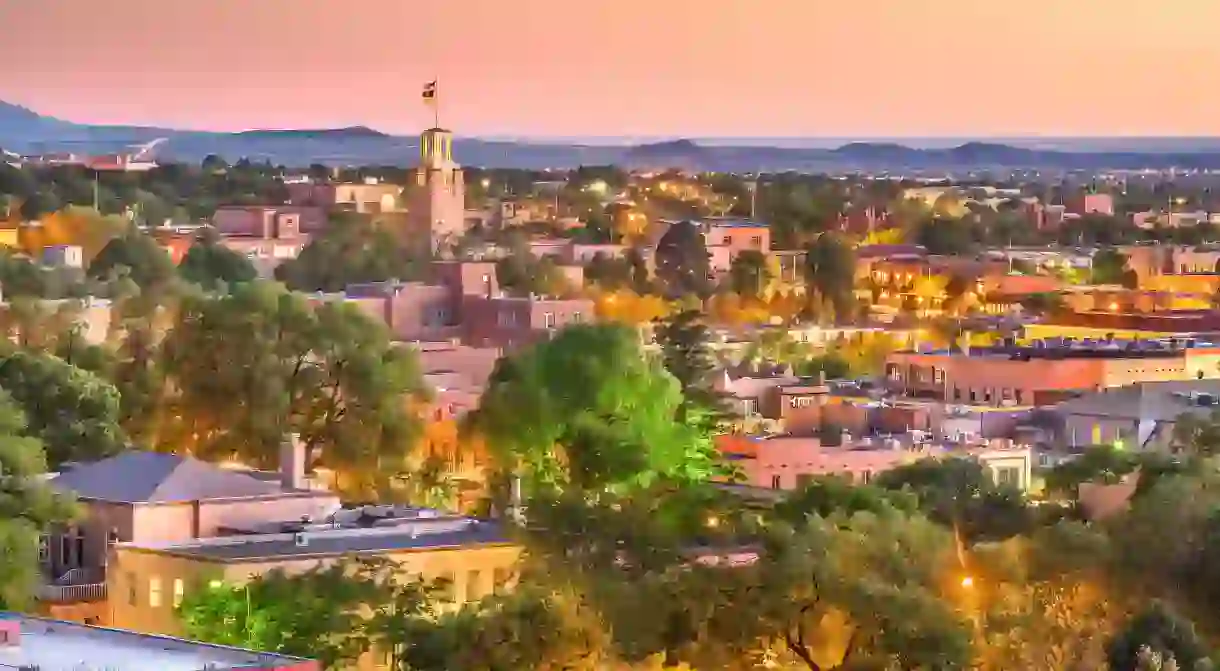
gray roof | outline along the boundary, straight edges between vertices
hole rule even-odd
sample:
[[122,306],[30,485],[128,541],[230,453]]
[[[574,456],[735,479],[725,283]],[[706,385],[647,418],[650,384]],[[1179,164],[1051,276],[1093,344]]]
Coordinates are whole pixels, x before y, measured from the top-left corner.
[[143,451],[129,451],[97,462],[77,465],[51,479],[51,484],[61,489],[71,491],[83,499],[113,502],[138,503],[164,503],[271,495],[283,492],[279,483],[261,480],[247,473],[223,469],[196,459],[169,454]]
[[251,536],[248,540],[237,541],[232,536],[223,543],[205,542],[178,545],[162,548],[167,552],[221,561],[242,561],[275,560],[297,556],[357,554],[372,554],[419,549],[442,549],[511,542],[499,524],[488,522],[479,522],[460,529],[436,532],[412,533],[410,525],[406,525],[390,534],[381,529],[353,533],[347,530],[308,532],[308,545],[298,546],[291,535],[281,534]]
[[1140,383],[1106,391],[1090,393],[1057,405],[1055,411],[1062,416],[1075,415],[1144,421],[1171,422],[1183,413],[1208,414],[1219,406],[1202,406],[1192,403],[1179,395],[1193,392],[1210,394],[1220,397],[1220,380],[1201,380],[1197,381],[1181,381]]

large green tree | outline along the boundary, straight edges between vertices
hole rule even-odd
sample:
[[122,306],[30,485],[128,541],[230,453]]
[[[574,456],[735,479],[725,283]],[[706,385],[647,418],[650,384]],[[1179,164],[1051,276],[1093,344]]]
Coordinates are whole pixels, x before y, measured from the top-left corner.
[[500,360],[471,422],[499,454],[499,464],[534,484],[568,484],[592,490],[646,483],[661,477],[705,479],[719,472],[715,451],[705,428],[689,418],[687,422],[677,421],[677,411],[683,400],[679,383],[665,371],[658,358],[643,353],[636,331],[616,325],[576,325],[563,330],[554,338]]
[[50,465],[57,468],[66,462],[95,460],[116,454],[124,448],[126,440],[120,425],[120,396],[114,385],[90,372],[76,367],[54,355],[46,353],[18,350],[0,355],[0,385],[23,410],[29,421],[28,432],[43,442]]
[[77,512],[70,498],[53,490],[45,483],[46,462],[41,442],[35,437],[29,437],[24,415],[5,390],[0,389],[0,553],[4,557],[0,570],[0,609],[17,610],[28,606],[38,579],[38,537],[53,526],[70,520]]
[[419,254],[405,248],[398,238],[388,229],[378,225],[366,216],[353,213],[340,213],[333,216],[328,228],[308,244],[297,257],[276,268],[276,277],[295,290],[307,292],[339,292],[352,284],[396,280],[407,280],[419,277],[422,271]]
[[316,304],[273,283],[254,282],[237,286],[229,295],[186,297],[162,346],[165,371],[170,379],[171,427],[179,416],[186,422],[160,439],[176,449],[184,447],[203,455],[238,457],[264,467],[275,464],[278,444],[288,432],[298,433],[313,453],[316,463],[360,480],[352,487],[373,487],[372,479],[390,476],[383,469],[399,467],[420,426],[410,402],[425,395],[412,350],[392,345],[386,327],[345,302],[331,301]]

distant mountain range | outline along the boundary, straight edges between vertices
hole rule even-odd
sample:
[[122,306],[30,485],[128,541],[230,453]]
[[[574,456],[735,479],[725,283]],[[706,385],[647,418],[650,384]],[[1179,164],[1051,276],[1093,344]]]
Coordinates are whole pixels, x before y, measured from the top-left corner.
[[[455,142],[455,158],[464,165],[539,169],[612,164],[641,168],[678,168],[715,171],[888,171],[898,173],[1008,169],[1077,170],[1164,168],[1220,169],[1220,142],[1213,138],[1167,139],[1161,145],[1171,150],[1134,149],[1139,141],[1093,140],[1090,145],[1116,149],[1077,151],[1016,146],[1004,143],[969,141],[953,147],[917,148],[891,142],[853,142],[838,147],[762,146],[753,143],[727,144],[686,139],[633,145],[562,143],[523,140],[501,141],[459,137]],[[0,149],[25,155],[65,152],[88,154],[116,153],[159,138],[167,138],[155,154],[160,160],[196,162],[213,153],[232,161],[243,157],[293,166],[320,163],[330,165],[413,165],[418,153],[418,138],[387,134],[367,127],[293,130],[254,130],[234,133],[178,130],[152,127],[80,124],[38,114],[26,108],[0,101]]]

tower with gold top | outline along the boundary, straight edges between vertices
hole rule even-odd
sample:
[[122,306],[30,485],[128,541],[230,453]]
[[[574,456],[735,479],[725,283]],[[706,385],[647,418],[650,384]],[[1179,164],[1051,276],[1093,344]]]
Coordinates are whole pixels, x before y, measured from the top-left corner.
[[[453,133],[437,124],[421,133],[419,163],[410,178],[404,193],[411,231],[429,231],[432,250],[436,252],[455,241],[466,231],[465,218],[465,192],[461,167],[453,159]],[[437,88],[434,82],[424,87],[424,101],[437,108]]]

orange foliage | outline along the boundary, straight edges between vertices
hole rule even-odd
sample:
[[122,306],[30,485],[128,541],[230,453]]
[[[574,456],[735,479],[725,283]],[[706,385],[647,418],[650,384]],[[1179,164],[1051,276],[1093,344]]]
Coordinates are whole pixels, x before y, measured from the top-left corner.
[[669,314],[671,308],[664,299],[651,295],[640,295],[628,290],[621,290],[610,292],[601,292],[594,295],[595,313],[600,320],[615,322],[636,326],[644,325]]
[[708,314],[715,323],[737,326],[768,323],[770,319],[770,313],[766,303],[754,298],[744,297],[734,293],[714,295],[708,304]]
[[432,457],[440,458],[448,465],[451,472],[456,475],[466,475],[470,472],[479,470],[490,464],[490,457],[485,442],[477,436],[467,438],[462,436],[455,421],[451,419],[433,419],[425,423],[419,444],[412,453],[412,457],[422,460]]
[[86,265],[114,238],[122,234],[128,223],[120,218],[111,216],[105,217],[99,215],[90,208],[71,207],[42,217],[40,226],[23,228],[21,235],[21,245],[26,252],[35,257],[41,257],[44,248],[61,245],[76,245],[82,248],[83,258]]

